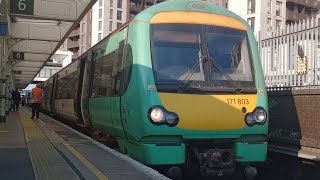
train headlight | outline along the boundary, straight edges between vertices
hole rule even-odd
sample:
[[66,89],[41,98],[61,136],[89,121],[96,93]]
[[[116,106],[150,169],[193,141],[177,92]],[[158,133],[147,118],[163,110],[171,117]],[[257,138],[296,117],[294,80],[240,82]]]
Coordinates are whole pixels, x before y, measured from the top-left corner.
[[267,114],[264,108],[260,107],[256,107],[253,112],[246,114],[245,119],[245,121],[248,126],[252,126],[256,124],[262,125],[265,124],[265,123],[267,119]]
[[179,118],[177,114],[173,112],[167,111],[164,107],[157,105],[156,105],[152,107],[148,110],[148,118],[152,124],[159,125],[164,125],[164,124],[168,126],[173,127],[177,125],[179,121]]
[[255,124],[255,120],[251,113],[249,115],[248,113],[245,117],[245,121],[248,126],[253,126]]
[[162,109],[160,108],[155,108],[151,110],[150,114],[150,118],[153,122],[158,123],[164,120],[164,113]]
[[258,124],[265,123],[267,116],[266,111],[261,107],[257,107],[254,112],[253,116],[255,120]]

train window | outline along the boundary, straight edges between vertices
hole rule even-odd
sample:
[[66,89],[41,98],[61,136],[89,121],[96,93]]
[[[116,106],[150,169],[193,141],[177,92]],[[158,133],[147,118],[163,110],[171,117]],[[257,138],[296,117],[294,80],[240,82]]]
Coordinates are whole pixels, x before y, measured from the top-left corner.
[[91,97],[108,97],[112,95],[112,71],[113,63],[115,52],[113,52],[95,61],[94,66],[93,83]]
[[[58,80],[58,90],[56,93],[56,99],[72,99],[76,97],[74,96],[77,90],[78,76],[78,71],[74,71],[76,72],[71,73],[68,75]],[[70,88],[70,84],[71,82],[71,86]]]
[[118,52],[117,55],[117,59],[114,64],[113,73],[113,95],[119,95],[120,91],[120,82],[122,74],[123,58],[125,42],[125,40],[122,40],[119,44]]
[[123,67],[122,81],[121,86],[121,96],[127,90],[131,76],[133,62],[133,58],[132,49],[130,44],[127,44],[126,47],[124,54],[125,55]]

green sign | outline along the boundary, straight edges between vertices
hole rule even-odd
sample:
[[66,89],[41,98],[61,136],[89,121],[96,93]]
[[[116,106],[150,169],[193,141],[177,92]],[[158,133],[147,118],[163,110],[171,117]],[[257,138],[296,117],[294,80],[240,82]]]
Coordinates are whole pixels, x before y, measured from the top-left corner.
[[24,53],[22,52],[13,52],[13,59],[18,60],[24,60]]
[[33,15],[34,13],[34,0],[10,0],[10,13],[16,14]]

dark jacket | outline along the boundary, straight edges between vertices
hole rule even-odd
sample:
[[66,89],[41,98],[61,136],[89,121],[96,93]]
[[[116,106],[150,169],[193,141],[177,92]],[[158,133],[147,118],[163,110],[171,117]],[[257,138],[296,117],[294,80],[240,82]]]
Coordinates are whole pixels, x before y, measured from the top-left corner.
[[15,101],[20,101],[21,97],[19,92],[17,91],[13,91],[12,94],[12,100]]

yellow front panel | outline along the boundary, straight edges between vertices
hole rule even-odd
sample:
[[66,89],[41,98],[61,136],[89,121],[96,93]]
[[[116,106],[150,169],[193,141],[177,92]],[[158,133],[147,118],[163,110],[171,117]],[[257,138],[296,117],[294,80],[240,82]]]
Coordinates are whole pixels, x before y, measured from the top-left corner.
[[[207,95],[187,94],[165,93],[159,93],[160,99],[163,105],[168,111],[172,111],[178,114],[180,120],[178,126],[179,128],[191,130],[234,130],[244,128],[246,125],[244,119],[246,113],[252,112],[256,106],[257,94],[245,95]],[[243,106],[248,110],[245,114],[242,111]]]

